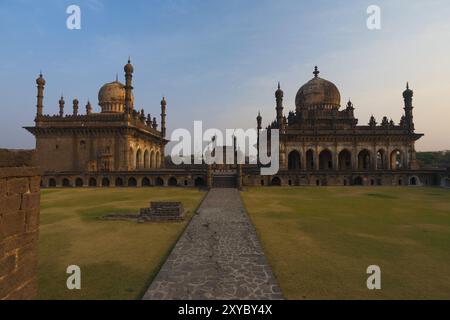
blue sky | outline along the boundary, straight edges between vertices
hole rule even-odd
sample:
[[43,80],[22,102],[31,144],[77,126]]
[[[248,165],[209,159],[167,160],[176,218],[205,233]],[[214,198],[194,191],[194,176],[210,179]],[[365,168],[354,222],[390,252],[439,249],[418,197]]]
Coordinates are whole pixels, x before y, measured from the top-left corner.
[[[181,127],[191,129],[194,120],[204,120],[204,127],[230,128],[255,126],[255,117],[260,109],[265,124],[275,117],[274,91],[279,80],[285,93],[285,111],[294,109],[294,97],[299,87],[311,78],[314,65],[318,65],[322,77],[334,82],[340,90],[343,104],[351,97],[360,124],[365,124],[372,114],[380,121],[384,114],[398,122],[402,113],[403,102],[401,94],[408,80],[415,93],[414,108],[416,129],[427,134],[417,145],[418,150],[437,150],[450,149],[449,129],[450,103],[446,97],[450,91],[450,2],[445,0],[347,1],[252,0],[192,0],[104,1],[99,0],[69,1],[46,0],[40,1],[0,0],[0,38],[2,45],[0,52],[1,92],[0,147],[17,148],[34,148],[34,138],[20,127],[33,124],[36,100],[35,80],[41,69],[47,82],[44,103],[44,114],[57,113],[59,96],[63,92],[66,102],[66,112],[70,112],[71,100],[76,97],[83,107],[89,98],[98,112],[97,93],[102,85],[115,79],[116,72],[123,80],[123,66],[130,54],[135,68],[134,81],[136,106],[158,116],[161,95],[168,97],[168,130]],[[67,30],[66,25],[66,9],[72,3],[81,7],[82,30]],[[366,28],[366,9],[371,3],[381,7],[381,30],[371,31]]]

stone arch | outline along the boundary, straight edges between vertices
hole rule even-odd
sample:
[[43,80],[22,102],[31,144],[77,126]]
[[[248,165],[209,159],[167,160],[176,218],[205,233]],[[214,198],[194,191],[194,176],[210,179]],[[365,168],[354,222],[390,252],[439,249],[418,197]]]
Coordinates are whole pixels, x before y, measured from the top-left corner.
[[371,154],[369,150],[368,149],[364,149],[360,151],[358,155],[358,169],[361,170],[370,170],[371,168]]
[[51,187],[56,187],[56,179],[52,178],[50,178],[49,181],[48,186]]
[[404,157],[402,151],[398,149],[396,149],[392,151],[390,157],[391,169],[394,170],[399,170],[403,168]]
[[63,178],[62,181],[62,187],[71,187],[71,184],[69,179],[67,178]]
[[313,170],[315,169],[314,158],[314,150],[310,149],[306,151],[306,169],[309,170]]
[[109,187],[110,185],[110,179],[106,177],[103,177],[102,180],[102,187]]
[[176,178],[174,177],[170,177],[168,181],[168,185],[171,186],[177,186],[178,184],[178,182]]
[[118,187],[123,187],[124,183],[123,184],[123,179],[121,177],[117,177],[115,180],[115,186]]
[[155,159],[155,151],[153,150],[151,150],[150,155],[150,168],[156,168]]
[[141,186],[144,187],[150,187],[151,185],[150,179],[148,177],[144,177],[141,182]]
[[360,176],[359,176],[355,178],[353,182],[354,185],[361,186],[363,185],[363,178]]
[[75,186],[78,187],[83,187],[83,185],[84,183],[82,178],[78,177],[79,178],[76,178],[75,182]]
[[288,169],[291,170],[300,170],[301,168],[301,162],[300,153],[296,150],[294,150],[290,152],[288,156]]
[[164,182],[163,178],[159,177],[158,176],[155,180],[155,185],[158,186],[164,186]]
[[421,184],[420,179],[416,176],[411,176],[409,180],[409,184],[413,186],[417,186]]
[[376,158],[377,164],[377,169],[379,169],[383,170],[387,169],[386,152],[385,150],[381,148],[377,152],[377,160]]
[[332,153],[329,149],[325,149],[319,153],[319,169],[322,170],[332,170],[333,168],[333,157]]
[[89,180],[89,186],[92,187],[96,187],[97,185],[97,180],[93,177],[92,176]]
[[132,177],[131,176],[128,180],[128,187],[137,187],[137,182],[136,178]]
[[149,156],[149,151],[147,150],[144,151],[143,163],[143,167],[145,168],[149,168],[150,161]]
[[142,153],[141,149],[138,149],[136,153],[136,169],[141,169],[142,167]]
[[202,187],[206,185],[205,180],[201,177],[197,177],[194,181],[194,185],[197,187]]
[[338,157],[339,166],[339,170],[351,170],[352,168],[352,162],[351,153],[348,149],[344,149],[340,151]]
[[278,177],[273,177],[271,180],[271,186],[281,186],[281,179]]

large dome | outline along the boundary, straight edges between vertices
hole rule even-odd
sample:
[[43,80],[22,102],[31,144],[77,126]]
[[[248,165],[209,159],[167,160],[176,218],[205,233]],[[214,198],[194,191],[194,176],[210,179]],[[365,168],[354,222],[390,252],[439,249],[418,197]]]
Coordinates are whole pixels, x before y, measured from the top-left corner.
[[314,78],[302,86],[298,91],[296,97],[295,102],[297,109],[318,109],[322,108],[327,109],[340,108],[340,93],[336,86],[331,82],[322,78],[318,77],[319,72],[318,72],[317,67],[314,73],[315,77]]
[[[117,80],[116,81],[103,85],[99,91],[98,96],[98,100],[103,112],[123,112],[125,104],[125,86]],[[131,97],[132,101],[134,100],[133,94]]]

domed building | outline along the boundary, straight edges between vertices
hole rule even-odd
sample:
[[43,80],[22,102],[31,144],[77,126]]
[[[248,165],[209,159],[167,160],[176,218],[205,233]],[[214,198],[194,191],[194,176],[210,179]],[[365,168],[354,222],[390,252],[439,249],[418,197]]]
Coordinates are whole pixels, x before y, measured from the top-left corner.
[[[386,185],[433,184],[433,178],[418,169],[415,152],[415,143],[423,134],[416,133],[414,129],[412,100],[413,94],[408,85],[403,94],[404,102],[404,114],[398,124],[386,116],[378,123],[373,115],[367,124],[359,125],[354,115],[354,105],[349,100],[343,108],[341,104],[341,95],[336,85],[330,81],[319,77],[320,71],[315,67],[312,79],[300,87],[295,98],[295,109],[290,111],[285,116],[283,103],[284,93],[279,85],[275,93],[276,103],[276,118],[267,126],[267,130],[279,129],[280,139],[280,170],[276,176],[270,177],[245,175],[243,185]],[[257,128],[262,131],[262,117],[257,115]]]

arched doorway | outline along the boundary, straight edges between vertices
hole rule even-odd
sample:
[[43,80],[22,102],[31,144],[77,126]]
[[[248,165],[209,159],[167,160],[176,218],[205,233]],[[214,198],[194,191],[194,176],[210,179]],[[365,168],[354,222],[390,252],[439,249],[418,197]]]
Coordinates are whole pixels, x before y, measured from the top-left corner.
[[387,169],[386,162],[386,152],[382,149],[381,149],[377,151],[377,169],[382,170],[383,170]]
[[323,150],[319,155],[319,169],[322,170],[332,170],[333,168],[333,164],[332,155],[330,151],[328,150]]
[[66,178],[63,178],[62,182],[62,186],[65,187],[71,187],[70,180]]
[[102,180],[102,187],[109,187],[110,185],[110,180],[108,178],[104,177]]
[[142,180],[142,184],[141,182],[142,187],[147,187],[151,186],[150,179],[146,177],[145,176]]
[[81,178],[77,178],[75,181],[75,186],[78,187],[83,187],[83,180]]
[[403,154],[400,150],[396,149],[397,150],[392,151],[390,159],[391,163],[391,169],[394,170],[398,170],[403,168]]
[[363,150],[358,153],[358,169],[361,170],[369,170],[371,167],[371,158],[370,151],[366,149]]
[[171,186],[177,186],[178,182],[177,184],[177,179],[174,177],[170,177],[168,181],[168,185]]
[[95,178],[91,177],[89,180],[89,186],[91,187],[95,187],[97,186],[97,182]]
[[415,186],[419,185],[419,179],[416,177],[414,176],[410,178],[410,185]]
[[359,176],[355,178],[354,181],[354,185],[361,186],[363,185],[363,181],[362,177],[359,177]]
[[152,150],[150,154],[150,168],[156,168],[155,161],[155,152]]
[[288,156],[288,169],[291,170],[300,170],[301,166],[300,159],[300,155],[298,151],[294,150],[295,151],[291,151]]
[[338,157],[339,165],[339,170],[351,170],[352,167],[351,154],[347,149],[345,149],[340,152]]
[[128,187],[137,187],[137,181],[134,177],[130,177],[128,180]]
[[141,169],[142,167],[142,153],[140,149],[138,149],[136,153],[136,167],[137,169]]
[[194,185],[197,187],[202,187],[206,185],[205,180],[201,177],[197,177],[194,182]]
[[56,180],[54,178],[50,178],[49,181],[49,187],[56,187]]
[[157,177],[155,181],[155,185],[158,186],[164,186],[164,181],[161,177]]
[[315,167],[314,162],[314,151],[310,149],[306,152],[306,166],[307,170],[314,170]]
[[150,163],[149,154],[148,150],[145,150],[144,155],[144,168],[149,168]]
[[273,177],[271,181],[271,186],[281,186],[281,179],[278,177]]
[[123,179],[119,177],[117,177],[115,181],[115,186],[118,187],[123,187]]

